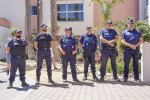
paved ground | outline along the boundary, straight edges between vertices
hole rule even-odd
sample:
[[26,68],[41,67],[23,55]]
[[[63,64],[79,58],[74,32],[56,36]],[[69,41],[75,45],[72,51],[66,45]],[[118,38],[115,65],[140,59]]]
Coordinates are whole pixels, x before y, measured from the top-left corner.
[[[135,83],[131,81],[127,83],[120,82],[122,83],[117,83],[110,79],[109,81],[108,78],[105,82],[99,83],[94,82],[91,80],[91,76],[89,76],[89,80],[84,82],[76,83],[72,82],[70,71],[70,69],[68,69],[69,73],[68,74],[68,81],[67,83],[63,83],[61,77],[61,71],[58,71],[54,70],[53,73],[53,79],[55,80],[56,84],[48,84],[47,81],[46,69],[44,67],[42,71],[41,81],[41,85],[38,87],[34,85],[35,81],[35,72],[34,68],[29,68],[31,69],[27,71],[27,81],[31,86],[28,88],[22,88],[20,85],[19,77],[17,76],[14,84],[14,88],[12,89],[6,89],[8,82],[7,84],[8,77],[5,72],[4,73],[2,69],[0,71],[0,100],[150,100],[150,84],[142,83]],[[82,73],[78,71],[78,77],[81,81],[83,75]],[[78,65],[80,71],[84,70],[82,69],[82,65]],[[0,65],[1,68],[4,66]]]

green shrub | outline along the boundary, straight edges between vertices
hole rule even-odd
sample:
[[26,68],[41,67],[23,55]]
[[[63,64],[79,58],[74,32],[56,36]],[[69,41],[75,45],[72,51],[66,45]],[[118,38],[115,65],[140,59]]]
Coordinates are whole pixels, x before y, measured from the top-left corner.
[[84,55],[81,54],[77,55],[77,61],[83,61],[83,56]]
[[[117,58],[117,62],[116,60],[117,66],[117,71],[119,75],[122,75],[124,70],[124,63],[122,58],[118,57]],[[106,72],[108,73],[112,73],[112,69],[110,60],[109,58],[107,65]],[[129,73],[133,73],[133,62],[131,59],[129,67]],[[99,72],[100,66],[100,64],[96,64],[96,68]],[[139,62],[139,72],[141,72],[141,65]]]

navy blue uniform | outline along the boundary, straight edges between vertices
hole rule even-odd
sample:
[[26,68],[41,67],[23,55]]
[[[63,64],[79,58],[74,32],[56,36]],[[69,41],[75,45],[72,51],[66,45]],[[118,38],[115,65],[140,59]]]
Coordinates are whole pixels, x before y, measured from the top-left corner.
[[60,59],[62,59],[62,63],[63,73],[62,77],[65,81],[67,78],[67,70],[68,62],[70,62],[71,71],[72,73],[72,77],[73,79],[77,79],[76,70],[75,63],[76,65],[76,56],[71,53],[76,50],[76,46],[77,44],[75,38],[72,36],[68,37],[65,35],[61,37],[59,41],[60,45],[61,43],[61,49],[62,47],[63,51],[65,51],[66,54],[61,56],[63,57]]
[[93,34],[88,35],[86,32],[80,39],[80,43],[82,44],[83,53],[84,63],[84,72],[85,76],[87,76],[89,64],[91,65],[91,69],[93,76],[93,78],[96,78],[95,71],[96,73],[95,66],[95,53],[97,49],[97,46],[98,42],[97,37]]
[[[101,50],[101,65],[100,69],[101,77],[104,77],[106,73],[106,67],[108,60],[109,56],[111,60],[111,64],[113,72],[114,78],[117,78],[117,74],[116,63],[117,51],[115,47],[117,45],[116,43],[114,47],[112,47],[109,45],[102,42],[101,41],[101,45],[100,43],[102,49]],[[113,29],[103,29],[99,32],[99,36],[101,36],[105,39],[109,41],[113,40],[117,36],[117,32]]]
[[[129,64],[132,56],[133,60],[133,65],[134,79],[139,79],[138,63],[139,57],[139,48],[138,48],[135,50],[132,49],[128,47],[124,47],[124,78],[128,78],[129,68]],[[122,39],[124,39],[127,43],[135,45],[139,42],[139,38],[141,38],[141,34],[138,30],[134,29],[135,30],[125,30],[122,34]]]
[[25,40],[21,39],[20,40],[12,39],[8,44],[9,49],[10,47],[11,61],[10,73],[10,77],[9,79],[10,83],[13,83],[14,82],[17,68],[19,68],[20,80],[23,82],[25,82],[25,69],[26,65],[25,58],[25,54],[27,43]]
[[39,78],[41,74],[41,72],[43,60],[44,58],[46,60],[47,70],[47,74],[49,79],[51,79],[52,72],[51,69],[51,55],[50,46],[50,42],[53,40],[50,34],[45,34],[39,33],[41,34],[37,35],[34,41],[38,43],[37,59],[37,65],[36,74],[37,78]]

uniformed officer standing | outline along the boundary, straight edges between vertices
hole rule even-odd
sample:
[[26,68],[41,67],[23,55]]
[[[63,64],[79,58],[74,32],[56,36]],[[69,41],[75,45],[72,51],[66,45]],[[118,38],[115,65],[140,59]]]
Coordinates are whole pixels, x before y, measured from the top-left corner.
[[111,60],[111,64],[113,72],[113,76],[114,80],[120,82],[120,80],[117,76],[116,62],[117,54],[116,46],[117,44],[118,36],[117,32],[113,29],[112,28],[112,22],[111,20],[107,20],[106,23],[106,28],[102,29],[99,33],[99,35],[101,43],[100,46],[101,44],[101,64],[100,71],[101,75],[100,73],[101,76],[100,81],[104,81],[104,77],[106,73],[106,67],[108,60],[109,56]]
[[65,30],[66,35],[62,36],[59,41],[59,45],[58,47],[61,52],[62,56],[61,59],[62,57],[62,64],[63,72],[62,79],[63,77],[63,82],[66,82],[67,78],[67,70],[68,62],[70,62],[70,64],[72,75],[73,81],[78,82],[80,81],[77,79],[76,65],[75,67],[76,59],[76,57],[75,56],[77,52],[77,44],[75,39],[74,36],[71,35],[71,32],[70,27],[66,27]]
[[30,86],[25,82],[25,68],[26,66],[25,57],[27,42],[25,40],[21,39],[21,35],[22,31],[20,30],[16,30],[15,33],[15,38],[10,41],[7,46],[7,53],[10,53],[11,55],[11,64],[10,71],[9,84],[7,88],[9,89],[13,87],[13,81],[14,83],[17,68],[19,68],[20,79],[22,83],[21,87],[22,85],[22,87],[26,87]]
[[47,70],[48,80],[49,83],[54,83],[53,79],[52,81],[52,77],[51,62],[51,51],[50,49],[52,45],[52,39],[51,35],[47,33],[47,26],[44,24],[41,25],[41,30],[42,32],[35,37],[34,42],[34,46],[37,50],[37,62],[36,77],[36,85],[39,85],[40,81],[41,72],[43,60],[45,59],[46,61]]
[[140,82],[139,75],[138,67],[139,53],[139,47],[143,41],[143,39],[142,39],[140,31],[136,30],[134,25],[134,21],[133,19],[129,19],[128,22],[128,29],[123,32],[122,35],[122,43],[124,46],[124,76],[123,76],[124,78],[124,82],[127,82],[128,81],[129,65],[131,58],[132,56],[133,60],[133,65],[134,79],[135,81]]
[[83,80],[87,80],[87,76],[89,64],[91,65],[91,69],[93,77],[93,78],[96,82],[98,80],[96,76],[95,63],[95,53],[97,49],[97,45],[98,43],[97,38],[92,32],[92,27],[88,26],[87,29],[87,33],[85,33],[82,37],[81,35],[80,42],[82,46],[83,51],[84,65],[84,75]]

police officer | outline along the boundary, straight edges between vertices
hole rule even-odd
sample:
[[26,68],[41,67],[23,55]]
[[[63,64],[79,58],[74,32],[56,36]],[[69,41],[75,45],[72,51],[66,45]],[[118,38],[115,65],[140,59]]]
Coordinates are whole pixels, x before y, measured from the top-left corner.
[[133,65],[134,79],[135,81],[140,82],[139,75],[138,67],[139,53],[139,47],[143,41],[143,39],[142,39],[140,31],[136,30],[135,27],[134,23],[134,19],[129,19],[128,22],[128,29],[123,32],[122,35],[122,43],[124,47],[124,77],[123,75],[124,79],[124,82],[127,82],[128,81],[129,65],[131,58],[132,56],[133,60]]
[[63,72],[62,79],[63,77],[63,82],[66,82],[67,78],[67,70],[68,62],[70,62],[70,64],[72,75],[73,81],[78,82],[80,81],[77,79],[77,75],[75,63],[76,63],[76,58],[75,56],[77,52],[77,44],[75,39],[74,36],[71,35],[71,32],[70,27],[66,27],[65,30],[65,32],[66,34],[60,38],[59,42],[59,46],[58,47],[61,52],[62,56],[61,59],[62,57],[62,64]]
[[30,85],[26,83],[25,80],[25,70],[26,64],[25,59],[25,55],[27,43],[24,39],[21,39],[21,35],[22,31],[20,30],[16,30],[15,33],[15,38],[10,41],[7,46],[7,53],[10,53],[11,55],[11,64],[10,71],[9,84],[7,88],[9,89],[13,87],[13,81],[14,83],[17,68],[19,68],[20,79],[22,83],[21,87],[22,86],[23,87],[27,87]]
[[84,64],[84,75],[83,80],[87,80],[87,76],[89,64],[91,65],[91,69],[93,77],[93,78],[96,82],[98,80],[96,76],[95,63],[95,53],[97,49],[97,45],[98,43],[97,38],[92,32],[92,27],[88,26],[87,28],[87,32],[82,36],[81,35],[80,41],[79,39],[81,45],[82,45],[83,52]]
[[117,32],[113,29],[112,28],[112,23],[113,23],[110,19],[106,21],[106,28],[102,29],[99,33],[99,35],[101,43],[100,46],[101,44],[101,62],[100,71],[101,75],[100,73],[101,76],[100,81],[104,81],[104,77],[106,73],[106,67],[108,60],[109,56],[110,57],[112,69],[113,71],[113,77],[115,81],[120,82],[120,80],[117,76],[116,62],[117,54],[116,46],[117,44],[118,36]]
[[37,62],[36,77],[36,85],[39,85],[40,81],[41,72],[43,60],[45,59],[46,61],[47,70],[48,80],[49,83],[54,83],[53,79],[52,81],[52,77],[51,62],[51,51],[50,49],[52,45],[52,40],[53,40],[50,34],[47,33],[47,25],[43,24],[41,26],[41,33],[40,33],[35,37],[34,42],[34,47],[36,48],[37,52]]

